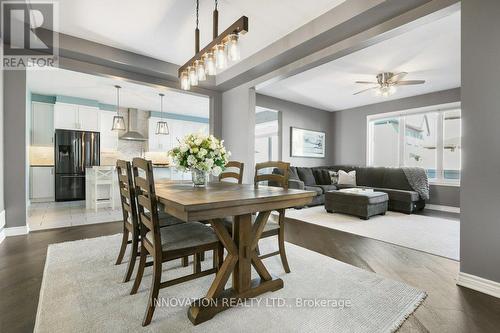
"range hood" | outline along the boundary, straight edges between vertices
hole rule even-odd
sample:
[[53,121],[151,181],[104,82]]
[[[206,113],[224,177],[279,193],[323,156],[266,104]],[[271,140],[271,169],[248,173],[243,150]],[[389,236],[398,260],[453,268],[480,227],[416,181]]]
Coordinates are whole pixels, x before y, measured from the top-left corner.
[[128,123],[127,130],[124,134],[119,137],[120,140],[137,141],[147,141],[148,139],[146,138],[135,129],[137,129],[138,117],[138,110],[129,108],[128,110],[127,108],[127,113]]

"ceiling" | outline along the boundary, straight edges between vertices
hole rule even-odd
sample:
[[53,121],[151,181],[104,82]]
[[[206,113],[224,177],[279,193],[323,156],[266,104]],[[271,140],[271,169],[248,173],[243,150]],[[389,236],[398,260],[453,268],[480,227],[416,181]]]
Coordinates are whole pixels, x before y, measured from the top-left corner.
[[48,95],[62,95],[96,100],[101,103],[107,104],[116,105],[116,90],[113,86],[118,85],[122,87],[120,94],[120,106],[150,111],[160,111],[160,98],[158,94],[161,92],[165,94],[164,101],[164,111],[178,114],[208,118],[209,116],[209,98],[180,92],[163,88],[156,88],[128,82],[122,80],[96,76],[60,69],[52,70],[36,70],[28,71],[27,80],[28,87],[32,93]]
[[[181,65],[191,58],[194,54],[195,4],[195,0],[150,0],[146,1],[130,0],[59,0],[59,31],[63,33]],[[338,5],[345,0],[314,0],[314,5],[307,1],[299,0],[276,1],[262,0],[219,0],[219,32],[223,31],[244,14],[249,18],[249,31],[241,40],[241,58],[249,56]],[[202,47],[212,41],[212,13],[214,6],[214,0],[200,0],[200,35]]]
[[[460,58],[460,11],[438,20],[421,26],[408,32],[333,61],[261,88],[258,93],[330,111],[339,110],[438,91],[459,87],[461,83]],[[424,85],[398,87],[396,93],[389,97],[376,96],[372,91],[354,96],[353,93],[371,87],[367,85],[356,84],[355,81],[376,81],[375,77],[378,73],[387,71],[396,73],[404,71],[409,73],[404,80],[427,80]]]

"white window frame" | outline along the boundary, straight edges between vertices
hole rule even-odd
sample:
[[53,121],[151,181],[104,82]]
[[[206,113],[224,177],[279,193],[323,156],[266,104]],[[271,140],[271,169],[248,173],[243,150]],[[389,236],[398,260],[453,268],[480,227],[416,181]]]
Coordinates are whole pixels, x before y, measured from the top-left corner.
[[461,106],[459,102],[456,103],[451,103],[407,110],[382,113],[367,116],[366,163],[369,167],[373,165],[373,150],[374,146],[373,139],[374,121],[381,119],[395,117],[399,117],[399,145],[398,165],[403,168],[404,164],[405,148],[405,117],[407,116],[426,113],[435,112],[439,113],[437,127],[437,143],[436,148],[437,152],[436,157],[436,178],[428,180],[431,185],[456,186],[460,186],[460,181],[445,179],[444,176],[443,164],[444,140],[444,116],[445,112],[460,109],[461,111]]

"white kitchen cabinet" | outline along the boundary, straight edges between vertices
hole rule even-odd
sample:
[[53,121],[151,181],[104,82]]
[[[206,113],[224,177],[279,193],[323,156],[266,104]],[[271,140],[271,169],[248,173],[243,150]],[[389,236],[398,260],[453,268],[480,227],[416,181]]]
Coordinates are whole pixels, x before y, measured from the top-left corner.
[[78,105],[69,104],[63,103],[56,103],[54,106],[54,129],[67,129],[72,130],[79,129],[78,116]]
[[98,108],[64,103],[56,103],[54,106],[54,128],[59,129],[79,130],[88,131],[99,131],[99,114],[100,110]]
[[97,107],[78,106],[78,117],[79,129],[85,131],[93,131],[97,132],[100,130],[99,123],[99,115],[100,111]]
[[112,131],[113,117],[117,114],[113,112],[101,111],[100,114],[100,147],[102,152],[110,151],[114,152],[118,150],[118,131]]
[[54,108],[53,104],[42,103],[36,102],[32,102],[31,129],[31,145],[36,146],[49,146],[53,144],[54,132]]
[[36,202],[47,202],[54,201],[55,188],[54,167],[50,166],[45,167],[30,167],[30,197],[31,201]]

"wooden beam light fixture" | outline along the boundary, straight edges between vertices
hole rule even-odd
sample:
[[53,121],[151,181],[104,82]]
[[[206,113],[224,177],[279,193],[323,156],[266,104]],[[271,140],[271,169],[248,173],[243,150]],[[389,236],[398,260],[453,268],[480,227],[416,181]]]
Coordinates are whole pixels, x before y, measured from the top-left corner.
[[240,60],[239,37],[248,31],[248,19],[245,15],[241,17],[222,33],[218,35],[218,8],[217,10],[218,1],[215,0],[215,8],[213,12],[213,40],[200,51],[200,31],[198,27],[199,21],[199,0],[196,0],[196,18],[195,41],[195,54],[190,60],[180,67],[178,73],[181,83],[182,90],[190,90],[191,86],[197,86],[200,81],[204,81],[208,75],[212,76],[223,70],[227,67],[228,61],[235,62]]

